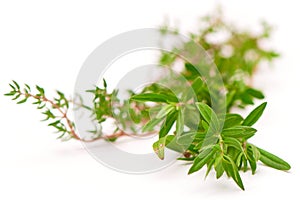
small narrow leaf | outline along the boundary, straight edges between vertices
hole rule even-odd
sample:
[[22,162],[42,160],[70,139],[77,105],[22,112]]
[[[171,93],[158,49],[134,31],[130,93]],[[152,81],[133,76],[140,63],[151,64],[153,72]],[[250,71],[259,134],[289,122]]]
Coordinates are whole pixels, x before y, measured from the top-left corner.
[[3,95],[7,96],[13,96],[17,93],[13,91],[5,94]]
[[223,129],[222,133],[221,133],[223,137],[230,137],[239,138],[243,138],[247,139],[251,137],[255,134],[257,130],[251,127],[247,126],[238,126],[231,128]]
[[106,90],[107,87],[107,83],[105,79],[103,79],[103,85]]
[[169,114],[169,113],[175,109],[176,108],[172,105],[167,105],[163,106],[156,116],[156,118],[157,118],[159,119],[164,117]]
[[212,130],[219,130],[220,125],[216,114],[207,104],[199,102],[196,103],[196,104],[201,114],[201,115],[208,124],[210,124],[210,127],[214,129]]
[[160,138],[157,142],[153,143],[153,149],[154,151],[161,160],[165,159],[164,158],[164,151],[166,139],[166,137],[161,137],[163,138]]
[[8,85],[14,90],[12,91],[16,91],[16,88],[11,84]]
[[247,148],[246,155],[249,162],[252,173],[252,174],[256,174],[255,173],[257,167],[256,160],[254,156],[254,152],[250,145],[247,145]]
[[214,167],[214,168],[216,172],[216,178],[218,179],[222,176],[224,172],[224,167],[223,169],[222,162],[223,158],[221,154],[217,156],[215,160]]
[[248,169],[248,162],[246,156],[242,156],[243,168],[243,170],[245,173]]
[[168,148],[179,152],[181,153],[184,151],[179,147],[181,146],[176,145],[175,137],[174,135],[166,135],[166,136],[161,138],[153,144],[153,149],[154,151],[162,161],[164,158],[165,147],[169,147]]
[[29,85],[27,84],[25,84],[25,87],[29,90],[27,91],[31,91],[31,89]]
[[45,93],[44,89],[40,87],[37,85],[36,84],[36,88],[39,92],[42,97]]
[[253,155],[255,160],[258,161],[260,157],[260,152],[256,146],[252,144],[248,143],[247,146],[248,147],[249,145],[249,149],[250,147],[253,152]]
[[239,171],[241,169],[242,163],[242,157],[245,155],[244,152],[240,152],[236,159],[236,166],[237,164]]
[[209,125],[206,121],[202,120],[201,123],[203,127],[206,131],[209,129]]
[[199,93],[199,92],[203,87],[203,82],[201,77],[197,77],[193,82],[191,86],[191,87],[188,88],[185,92],[183,96],[184,100],[188,100],[192,98],[195,95]]
[[15,81],[13,80],[14,85],[16,86],[19,91],[20,89],[20,88],[19,84]]
[[176,126],[176,135],[178,136],[182,134],[184,130],[184,119],[183,108],[179,108],[177,117]]
[[18,99],[21,95],[19,92],[12,100],[14,100]]
[[238,150],[243,151],[242,145],[240,141],[235,138],[231,137],[226,138],[224,139],[224,143],[229,146],[231,146],[237,149]]
[[177,136],[177,142],[182,145],[187,145],[191,144],[195,137],[197,133],[198,132],[190,132],[188,133],[182,134],[181,136]]
[[257,147],[260,152],[260,159],[258,159],[266,165],[273,168],[280,170],[289,170],[291,167],[287,162],[280,158],[276,156],[275,155],[268,152],[267,151]]
[[177,96],[161,94],[157,93],[143,93],[141,94],[133,95],[131,98],[131,100],[139,101],[144,102],[161,102],[161,103],[176,102],[177,104],[178,100],[176,97]]
[[263,93],[261,91],[253,89],[254,88],[249,88],[248,90],[247,88],[247,93],[254,97],[258,99],[264,99],[265,97]]
[[143,132],[152,131],[156,125],[157,125],[164,119],[154,118],[150,120],[143,126],[142,131]]
[[193,173],[199,170],[212,158],[215,153],[215,150],[212,150],[211,152],[204,157],[200,156],[197,156],[194,161],[193,164],[188,173],[189,174]]
[[174,111],[168,114],[164,122],[161,127],[159,134],[159,138],[161,138],[168,134],[169,132],[176,120],[178,112],[174,110]]
[[241,125],[244,119],[238,114],[227,114],[225,120],[223,128],[226,129],[224,128],[228,128]]
[[239,174],[238,169],[236,165],[232,159],[228,156],[224,155],[224,158],[222,164],[225,170],[229,176],[233,178],[237,185],[243,190],[245,190],[245,188],[244,188],[242,180]]
[[265,103],[263,103],[252,111],[246,118],[243,123],[243,125],[247,126],[251,126],[254,125],[261,116],[263,113],[266,107],[267,103],[266,101]]
[[192,86],[193,89],[196,95],[198,93],[201,88],[202,90],[202,88],[204,84],[202,79],[200,76],[198,77],[193,81]]
[[192,161],[196,158],[194,157],[188,157],[190,158],[183,157],[179,157],[181,158],[177,158],[177,160],[186,161]]
[[27,100],[27,98],[26,98],[18,102],[17,103],[17,104],[21,104],[26,102]]
[[215,160],[213,159],[211,159],[207,164],[207,172],[206,170],[205,179],[207,177],[213,166]]
[[167,148],[180,153],[184,153],[186,151],[187,147],[186,145],[184,146],[178,143],[174,135],[167,135],[166,137],[166,141],[165,145]]

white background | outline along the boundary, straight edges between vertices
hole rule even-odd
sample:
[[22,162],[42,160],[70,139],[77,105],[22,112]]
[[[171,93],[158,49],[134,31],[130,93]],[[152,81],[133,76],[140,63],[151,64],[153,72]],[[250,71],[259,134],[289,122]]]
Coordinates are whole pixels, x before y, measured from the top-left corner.
[[[300,84],[299,71],[300,30],[299,25],[300,13],[297,1],[288,0],[268,1],[255,0],[249,1],[232,0],[220,1],[202,1],[198,0],[182,1],[167,0],[163,1],[154,0],[150,1],[133,0],[121,1],[55,1],[11,1],[0,1],[0,117],[1,129],[0,152],[0,199],[99,199],[103,198],[142,199],[180,199],[184,198],[195,199],[246,199],[263,198],[274,199],[298,197],[297,191],[300,177],[299,163],[299,88]],[[60,89],[71,95],[77,74],[86,57],[100,44],[114,35],[134,29],[159,26],[169,17],[171,24],[176,24],[184,30],[196,30],[198,17],[211,11],[219,4],[223,5],[226,17],[242,27],[254,28],[260,19],[265,19],[276,27],[271,45],[282,53],[282,57],[271,68],[262,68],[259,72],[255,84],[266,92],[268,104],[267,110],[256,127],[260,130],[253,139],[254,143],[286,159],[292,166],[291,172],[282,172],[259,165],[257,173],[254,177],[250,173],[242,174],[246,191],[240,191],[231,180],[224,178],[216,181],[212,174],[204,181],[204,171],[187,176],[189,166],[183,165],[179,162],[164,170],[153,174],[139,175],[122,174],[102,166],[85,151],[81,143],[74,141],[64,143],[56,140],[51,128],[40,122],[41,116],[32,105],[18,105],[2,95],[9,90],[7,85],[12,79],[31,84],[41,84],[48,90]]]

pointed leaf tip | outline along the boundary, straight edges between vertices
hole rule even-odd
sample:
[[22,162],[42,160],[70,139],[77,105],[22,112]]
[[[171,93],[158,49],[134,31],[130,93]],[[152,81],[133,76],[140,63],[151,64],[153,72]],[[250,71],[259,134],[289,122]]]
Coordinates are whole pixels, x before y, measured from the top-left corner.
[[267,102],[265,102],[263,103],[254,109],[245,119],[243,123],[243,125],[247,126],[251,126],[255,124],[262,115],[267,105]]

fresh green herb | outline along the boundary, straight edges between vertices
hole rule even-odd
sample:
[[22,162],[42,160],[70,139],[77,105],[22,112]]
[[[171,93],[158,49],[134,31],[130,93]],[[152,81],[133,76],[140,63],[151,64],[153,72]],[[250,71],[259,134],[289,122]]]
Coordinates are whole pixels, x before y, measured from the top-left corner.
[[[271,61],[279,55],[274,50],[267,50],[260,46],[260,42],[270,36],[270,28],[266,23],[262,24],[263,31],[259,34],[253,34],[248,31],[240,31],[222,20],[222,15],[205,16],[201,21],[200,32],[190,33],[191,38],[205,48],[208,53],[213,59],[221,75],[224,84],[226,96],[226,114],[219,113],[212,105],[212,99],[218,99],[209,90],[205,77],[201,76],[192,64],[182,60],[174,53],[161,52],[160,65],[171,68],[179,61],[183,62],[183,68],[180,73],[189,83],[191,89],[176,88],[176,85],[182,85],[175,82],[175,91],[179,91],[179,95],[175,95],[171,90],[156,83],[146,86],[143,91],[137,94],[130,92],[130,98],[121,102],[116,96],[118,91],[114,90],[110,94],[107,90],[107,84],[104,80],[103,87],[96,87],[92,90],[86,91],[94,94],[93,107],[86,106],[80,98],[69,99],[60,91],[56,92],[56,97],[50,99],[43,88],[37,85],[33,91],[26,83],[22,88],[15,80],[10,84],[11,90],[6,96],[11,96],[19,105],[30,100],[35,104],[45,117],[45,121],[59,133],[59,138],[66,140],[71,138],[87,142],[103,139],[112,142],[122,136],[130,135],[121,130],[132,130],[134,134],[138,134],[136,129],[127,122],[133,122],[141,126],[143,134],[157,134],[159,138],[153,145],[154,151],[160,159],[164,159],[165,147],[183,154],[178,160],[193,162],[188,174],[194,173],[207,166],[207,175],[214,168],[217,180],[224,174],[233,179],[240,189],[245,190],[240,174],[240,170],[247,171],[249,166],[253,175],[257,169],[257,162],[260,161],[266,165],[279,170],[290,170],[290,165],[280,158],[248,142],[248,140],[256,134],[257,130],[252,127],[262,115],[268,103],[263,103],[254,109],[247,117],[243,118],[240,114],[231,112],[232,108],[244,108],[248,105],[253,105],[255,101],[264,98],[264,94],[258,89],[251,86],[251,79],[260,63],[264,61]],[[75,123],[68,117],[68,111],[71,106],[83,108],[91,112],[91,120],[97,123],[95,130],[90,130],[91,136],[87,138],[80,137],[76,132]],[[120,122],[114,131],[108,135],[102,134],[102,124],[110,118]],[[213,41],[214,35],[221,32],[227,33],[228,37],[221,41]],[[178,30],[172,32],[166,25],[161,30],[162,34],[169,33],[178,34]],[[223,91],[216,90],[216,94]],[[150,107],[148,102],[152,102]]]

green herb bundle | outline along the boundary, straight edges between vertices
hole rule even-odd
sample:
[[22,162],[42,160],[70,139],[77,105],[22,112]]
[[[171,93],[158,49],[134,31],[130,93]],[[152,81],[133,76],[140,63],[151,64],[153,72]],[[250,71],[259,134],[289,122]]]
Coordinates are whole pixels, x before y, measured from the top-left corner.
[[[290,166],[286,161],[247,141],[258,131],[252,127],[262,115],[268,103],[263,103],[258,106],[244,118],[239,113],[232,113],[232,108],[244,108],[249,105],[254,105],[254,101],[264,99],[264,94],[259,90],[251,86],[251,79],[260,63],[265,61],[270,62],[279,55],[274,50],[267,50],[261,47],[261,42],[269,38],[272,29],[265,23],[262,24],[262,31],[258,34],[254,34],[248,31],[240,31],[222,20],[222,16],[215,15],[202,18],[202,25],[200,31],[190,35],[193,41],[201,45],[213,59],[221,76],[225,88],[223,88],[226,98],[225,113],[219,113],[215,108],[212,101],[213,97],[204,77],[195,70],[195,65],[183,60],[174,53],[162,52],[160,59],[160,65],[171,69],[180,59],[183,66],[180,73],[188,82],[192,90],[174,86],[172,90],[157,83],[146,86],[140,93],[130,92],[130,98],[122,102],[115,96],[119,91],[108,92],[105,80],[103,86],[87,91],[94,94],[93,107],[86,106],[80,97],[73,99],[67,99],[64,93],[57,91],[56,97],[49,98],[42,87],[36,86],[33,91],[26,83],[23,89],[15,80],[10,84],[11,90],[6,96],[12,96],[20,105],[30,99],[37,105],[37,109],[41,110],[49,126],[55,128],[62,140],[76,139],[86,142],[102,139],[113,143],[118,137],[131,135],[124,130],[130,130],[136,134],[140,134],[134,127],[129,125],[133,122],[142,126],[142,131],[146,134],[157,134],[159,138],[153,145],[154,150],[160,159],[164,159],[164,152],[165,148],[180,152],[182,156],[178,159],[192,163],[188,174],[196,172],[206,166],[208,174],[213,168],[218,179],[224,174],[233,179],[243,191],[244,187],[239,171],[246,171],[250,169],[253,175],[257,168],[257,162],[260,161],[266,165],[279,170],[289,170]],[[69,118],[68,113],[71,103],[76,107],[83,108],[91,112],[91,120],[96,121],[98,126],[93,130],[89,131],[91,135],[86,138],[80,137],[76,131],[75,123]],[[119,123],[115,130],[109,135],[103,134],[101,130],[102,126],[109,119],[116,119]],[[227,32],[228,37],[221,41],[210,40],[217,34]],[[161,30],[162,34],[168,32],[176,35],[177,31],[172,31],[165,25]],[[174,94],[174,90],[179,91],[180,95]],[[152,102],[151,106],[148,102]]]

